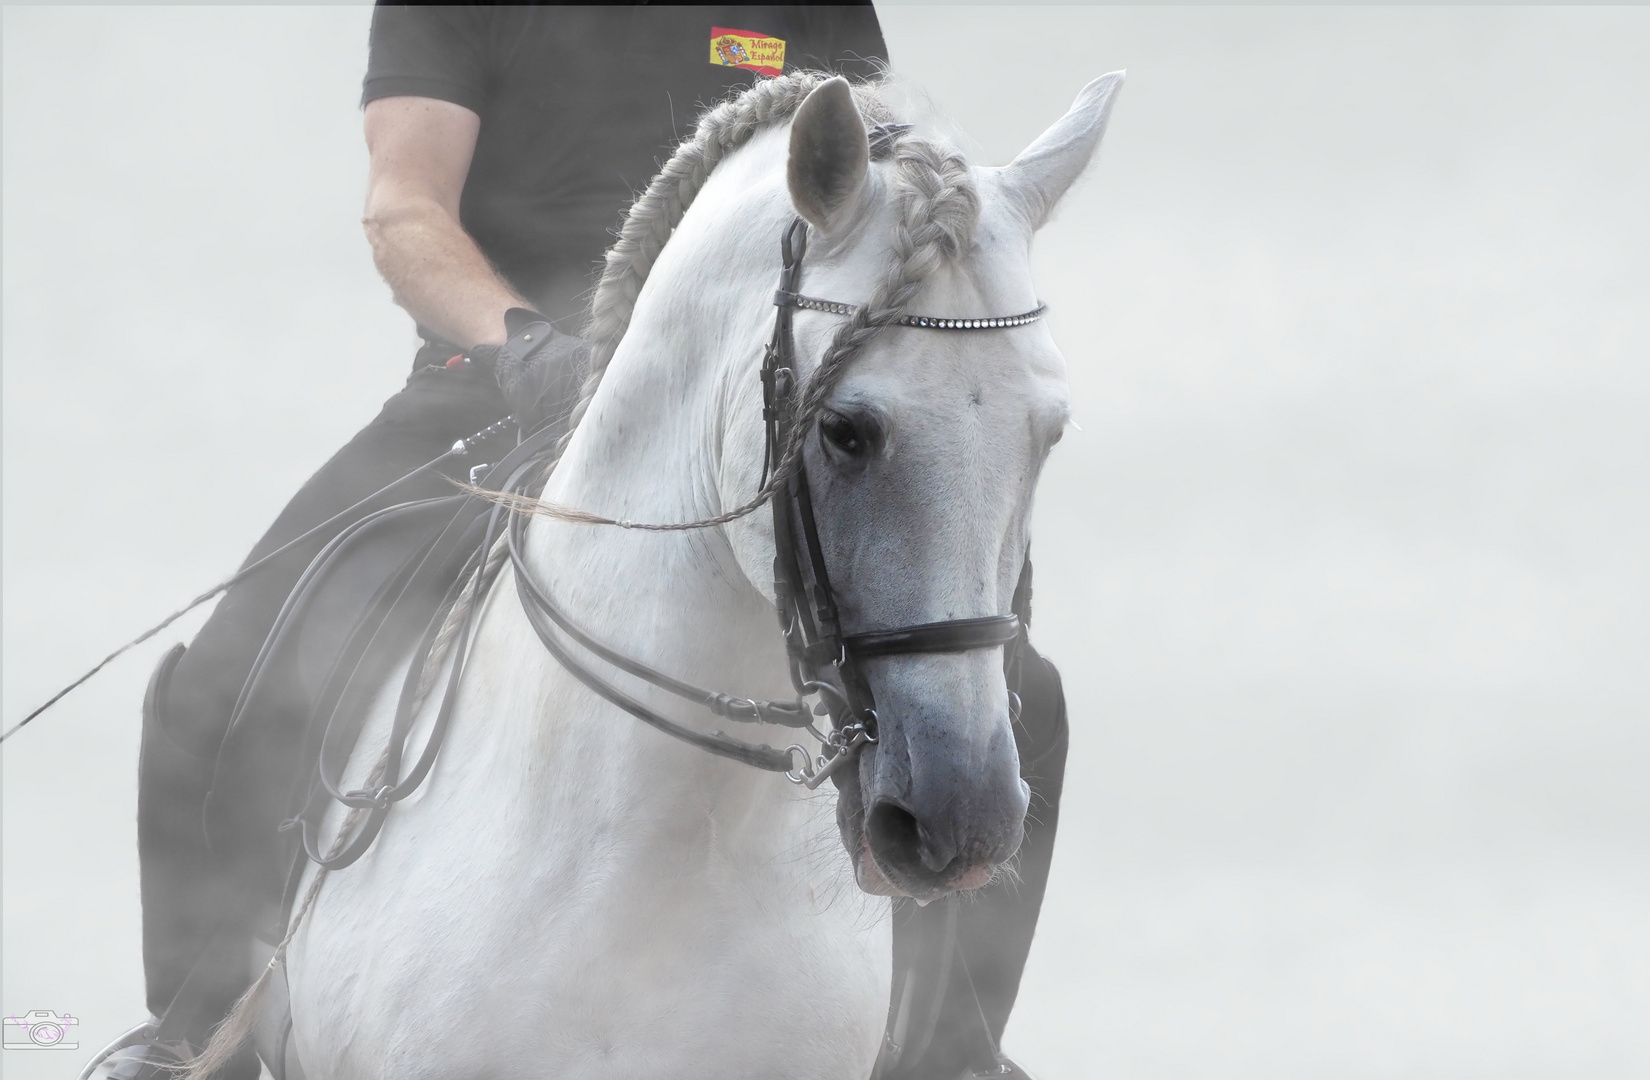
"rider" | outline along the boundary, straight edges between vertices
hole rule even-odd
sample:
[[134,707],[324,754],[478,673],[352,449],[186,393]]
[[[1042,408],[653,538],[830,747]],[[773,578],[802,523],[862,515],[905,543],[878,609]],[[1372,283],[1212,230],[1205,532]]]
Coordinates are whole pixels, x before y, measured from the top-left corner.
[[[582,378],[578,321],[617,216],[691,126],[699,107],[758,79],[798,68],[829,68],[857,78],[876,74],[888,54],[869,2],[834,6],[380,6],[374,11],[362,102],[370,168],[364,224],[376,265],[423,339],[406,386],[386,401],[381,412],[303,486],[248,557],[249,566],[507,414],[544,416],[564,409]],[[187,650],[167,657],[146,701],[139,790],[139,841],[147,1002],[159,1025],[149,1043],[184,1042],[198,1049],[253,976],[246,949],[254,901],[206,838],[201,822],[218,749],[258,650],[304,566],[348,520],[324,528],[231,588]],[[495,360],[511,333],[510,324],[543,317],[558,329],[537,351],[545,377],[524,389]],[[165,1077],[163,1047],[140,1043],[104,1067],[123,1080]],[[1025,956],[1019,945],[1006,994],[977,988],[999,1036]],[[396,488],[395,501],[452,493],[442,475],[428,475]],[[249,1048],[216,1075],[222,1080],[250,1080],[259,1070]],[[1029,942],[1043,883],[1036,879],[1023,929],[1005,937]],[[1038,791],[1052,807],[1058,799],[1058,774]]]

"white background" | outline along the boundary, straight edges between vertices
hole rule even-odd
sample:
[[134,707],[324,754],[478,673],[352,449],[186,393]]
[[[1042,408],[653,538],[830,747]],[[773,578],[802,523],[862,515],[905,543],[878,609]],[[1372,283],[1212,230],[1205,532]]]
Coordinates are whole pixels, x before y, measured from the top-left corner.
[[[1007,1047],[1042,1078],[1630,1077],[1650,1074],[1650,622],[1646,570],[1650,306],[1650,17],[1643,9],[1043,8],[900,6],[881,10],[894,64],[970,134],[977,161],[1002,163],[1059,114],[1089,77],[1130,68],[1100,162],[1039,241],[1039,285],[1070,363],[1078,419],[1043,480],[1037,522],[1037,640],[1064,668],[1074,729],[1056,872]],[[4,15],[4,723],[10,723],[114,645],[231,570],[287,496],[398,387],[411,357],[412,329],[376,278],[358,224],[365,165],[357,107],[367,9],[12,8]],[[134,825],[138,704],[149,667],[197,619],[122,661],[4,747],[4,1011],[48,1008],[80,1016],[83,1049],[142,1018]],[[82,1055],[4,1051],[6,1077],[72,1076]]]

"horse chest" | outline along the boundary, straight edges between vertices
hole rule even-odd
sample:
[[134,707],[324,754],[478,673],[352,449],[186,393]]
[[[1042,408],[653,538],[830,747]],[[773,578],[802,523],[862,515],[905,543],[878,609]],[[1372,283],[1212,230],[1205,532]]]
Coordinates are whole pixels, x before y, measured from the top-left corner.
[[[886,1014],[891,950],[886,901],[858,892],[837,849],[827,799],[756,813],[694,800],[636,798],[633,791],[578,781],[583,746],[562,744],[553,764],[523,771],[520,747],[504,748],[477,739],[444,760],[425,795],[403,807],[366,860],[327,882],[315,915],[289,960],[300,1052],[312,1075],[465,1077],[537,1075],[601,1078],[690,1075],[868,1076]],[[809,1046],[809,1065],[797,1072],[798,1046]],[[329,1015],[353,1018],[348,1029],[328,1021]]]

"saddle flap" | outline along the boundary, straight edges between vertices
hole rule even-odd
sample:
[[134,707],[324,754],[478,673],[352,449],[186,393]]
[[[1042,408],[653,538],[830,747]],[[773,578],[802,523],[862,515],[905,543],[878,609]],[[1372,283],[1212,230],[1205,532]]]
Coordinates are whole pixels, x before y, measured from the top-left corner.
[[[485,517],[487,503],[457,495],[387,508],[354,525],[316,557],[283,607],[249,676],[220,749],[204,813],[207,836],[214,854],[241,867],[251,901],[275,903],[280,898],[291,857],[290,842],[277,828],[294,809],[295,779],[300,792],[307,787],[320,732],[348,686],[381,676],[404,655],[437,614],[448,591],[479,542],[479,530],[469,527]],[[362,717],[355,716],[346,731],[351,744]]]

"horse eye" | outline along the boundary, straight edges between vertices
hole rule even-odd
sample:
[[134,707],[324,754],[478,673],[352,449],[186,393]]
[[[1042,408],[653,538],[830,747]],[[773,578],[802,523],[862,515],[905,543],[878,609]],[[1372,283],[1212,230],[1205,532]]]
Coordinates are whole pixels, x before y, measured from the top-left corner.
[[867,441],[853,422],[843,415],[833,412],[826,412],[820,418],[819,427],[822,438],[839,451],[850,456],[860,456],[867,448]]

